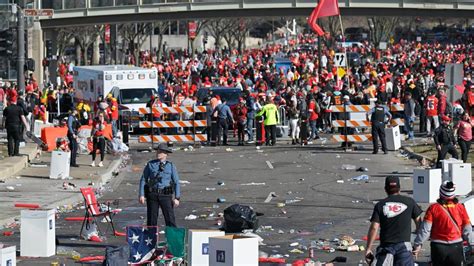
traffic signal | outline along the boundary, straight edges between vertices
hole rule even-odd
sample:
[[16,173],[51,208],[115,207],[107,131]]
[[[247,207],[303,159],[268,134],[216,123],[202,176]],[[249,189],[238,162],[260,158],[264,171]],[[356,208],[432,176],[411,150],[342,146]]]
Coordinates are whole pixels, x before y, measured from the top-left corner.
[[7,30],[0,31],[0,56],[5,57],[10,57],[13,53],[13,34],[11,30],[7,29]]
[[46,57],[50,59],[51,57],[52,59],[53,53],[52,40],[46,40]]

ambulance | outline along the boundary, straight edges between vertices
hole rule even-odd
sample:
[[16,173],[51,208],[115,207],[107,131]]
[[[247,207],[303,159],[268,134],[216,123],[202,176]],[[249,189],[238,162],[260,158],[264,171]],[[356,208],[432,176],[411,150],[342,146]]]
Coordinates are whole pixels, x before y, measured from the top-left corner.
[[144,107],[150,100],[152,95],[157,95],[158,84],[157,69],[147,69],[133,66],[119,65],[99,65],[95,66],[77,66],[73,68],[75,94],[74,97],[77,100],[83,100],[93,106],[99,96],[106,97],[110,92],[117,100],[119,105],[120,115],[126,114],[131,116],[131,130],[136,127],[143,116],[139,114],[138,109]]

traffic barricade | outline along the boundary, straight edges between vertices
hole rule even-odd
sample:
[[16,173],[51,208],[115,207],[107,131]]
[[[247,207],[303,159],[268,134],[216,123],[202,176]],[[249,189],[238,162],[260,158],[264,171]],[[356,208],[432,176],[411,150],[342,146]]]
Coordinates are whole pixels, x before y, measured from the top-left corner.
[[346,113],[350,116],[348,119],[348,115],[344,115],[344,119],[340,120],[332,120],[332,127],[346,128],[341,135],[332,135],[332,141],[337,142],[361,142],[372,141],[372,134],[348,134],[347,132],[349,128],[366,128],[371,127],[370,122],[366,120],[365,115],[371,109],[370,105],[335,105],[330,108],[331,112],[336,113]]
[[[139,143],[170,142],[186,142],[207,141],[207,134],[196,134],[196,127],[207,127],[207,120],[195,120],[196,113],[206,113],[206,106],[181,106],[179,107],[163,107],[143,108],[139,108],[139,113],[144,115],[155,114],[181,114],[189,112],[193,114],[193,120],[158,121],[140,121],[139,128],[151,129],[150,135],[139,136]],[[162,134],[158,135],[154,135],[154,128],[192,128],[192,134],[172,135],[166,135]]]
[[397,125],[401,127],[404,126],[404,105],[402,104],[392,104],[390,107],[390,111],[392,115],[392,119],[390,124],[393,126],[397,126]]

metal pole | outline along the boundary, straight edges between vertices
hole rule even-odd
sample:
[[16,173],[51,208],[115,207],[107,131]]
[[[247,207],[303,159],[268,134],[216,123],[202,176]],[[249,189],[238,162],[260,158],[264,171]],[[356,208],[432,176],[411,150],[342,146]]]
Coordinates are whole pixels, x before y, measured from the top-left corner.
[[17,51],[18,55],[17,62],[17,79],[18,89],[21,93],[25,91],[25,78],[24,74],[25,56],[25,24],[23,10],[24,5],[23,4],[23,0],[18,0],[17,21]]
[[[321,36],[318,36],[318,63],[319,61],[318,66],[318,70],[319,78],[322,73],[322,69],[321,58],[322,54],[321,41]],[[318,18],[318,25],[320,25],[320,21]],[[321,0],[318,0],[318,4],[319,6],[320,1]]]
[[347,105],[348,104],[344,103],[344,120],[345,126],[344,131],[345,145],[344,145],[345,147],[345,151],[347,151],[348,147],[348,133],[347,130],[348,132],[347,122],[349,113],[348,115],[347,110]]

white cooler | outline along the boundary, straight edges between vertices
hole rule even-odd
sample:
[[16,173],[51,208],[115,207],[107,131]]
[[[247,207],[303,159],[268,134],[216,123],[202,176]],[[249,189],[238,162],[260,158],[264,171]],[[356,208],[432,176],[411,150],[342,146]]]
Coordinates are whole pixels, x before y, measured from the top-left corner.
[[189,247],[188,252],[188,261],[190,265],[205,266],[209,265],[209,237],[224,236],[225,232],[217,230],[208,230],[190,229],[188,232],[188,243]]
[[50,179],[62,179],[66,178],[70,176],[70,152],[57,151],[53,151],[51,156],[50,175]]
[[449,165],[451,164],[455,164],[464,163],[462,162],[464,161],[453,158],[449,158],[451,159],[441,160],[442,168],[442,174],[443,180],[450,180],[449,177]]
[[9,247],[4,247],[0,248],[0,266],[16,266],[16,246],[7,246]]
[[464,204],[465,208],[470,219],[472,225],[474,226],[474,196],[470,196],[470,197],[462,199],[460,202]]
[[20,253],[22,257],[49,257],[55,255],[56,246],[55,237],[55,209],[50,210],[22,210],[21,213],[20,246]]
[[434,203],[439,197],[439,189],[442,182],[441,169],[414,169],[413,178],[413,197],[416,202],[423,203]]
[[400,128],[397,124],[397,126],[389,128],[385,128],[385,137],[387,148],[390,151],[395,151],[400,149],[401,147],[401,141]]
[[209,238],[210,247],[209,260],[209,265],[212,266],[251,266],[258,266],[259,262],[258,261],[259,252],[258,239],[253,237],[233,235],[225,235],[227,236],[213,237]]
[[456,195],[465,195],[469,194],[472,190],[472,180],[471,163],[455,163],[453,164],[449,164],[449,174],[446,180],[443,176],[443,181],[448,180],[452,181],[455,185],[456,189]]

